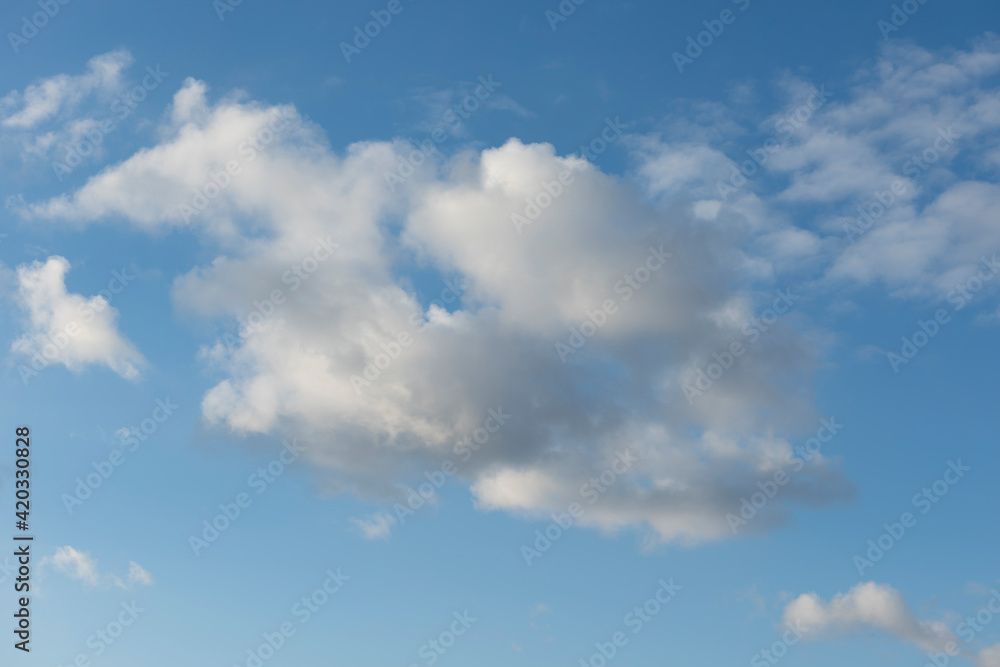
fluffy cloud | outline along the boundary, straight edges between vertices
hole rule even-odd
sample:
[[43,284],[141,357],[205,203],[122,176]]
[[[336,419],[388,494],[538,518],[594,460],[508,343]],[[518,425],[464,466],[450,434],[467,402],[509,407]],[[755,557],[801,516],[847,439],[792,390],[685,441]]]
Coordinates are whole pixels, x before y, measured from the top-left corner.
[[[189,79],[176,94],[157,144],[106,170],[74,193],[30,206],[26,216],[75,223],[125,223],[150,231],[182,227],[216,250],[216,259],[174,280],[176,308],[223,322],[224,334],[203,350],[203,359],[221,376],[202,401],[205,420],[238,435],[293,430],[312,443],[306,457],[323,472],[328,489],[388,499],[451,457],[479,508],[541,517],[584,500],[582,486],[608,470],[626,450],[638,460],[601,492],[579,521],[607,530],[643,524],[656,540],[698,541],[731,535],[724,516],[791,459],[790,440],[817,427],[805,386],[828,338],[795,309],[762,327],[759,315],[783,294],[819,294],[846,284],[883,283],[898,294],[925,295],[973,262],[973,249],[995,239],[986,211],[995,207],[995,186],[958,176],[949,154],[907,182],[907,190],[874,228],[850,245],[842,229],[880,183],[890,184],[910,155],[950,127],[964,139],[994,146],[1000,98],[982,86],[1000,67],[998,41],[986,39],[971,51],[937,56],[912,47],[891,47],[854,85],[817,107],[814,89],[791,77],[782,82],[793,111],[811,103],[809,118],[782,135],[782,146],[763,165],[767,175],[722,200],[718,187],[738,166],[728,155],[733,136],[713,145],[713,133],[690,128],[625,138],[635,166],[626,179],[606,174],[582,157],[558,155],[551,145],[518,142],[430,161],[391,191],[385,180],[416,148],[405,142],[359,142],[337,155],[319,130],[289,107],[266,107],[234,97],[210,102],[206,84]],[[817,455],[751,525],[760,530],[782,522],[793,504],[818,505],[849,497],[851,488],[831,462]],[[698,396],[686,390],[716,360],[730,367]],[[363,520],[358,527],[376,538],[389,529],[386,522]],[[752,348],[734,364],[724,361],[734,342]],[[427,301],[445,285],[463,285],[437,305]],[[765,128],[789,117],[787,110],[764,120]],[[718,108],[704,118],[732,117]],[[499,426],[489,410],[508,415]]]
[[979,667],[1000,667],[1000,643],[975,652],[965,651],[962,647],[972,640],[961,631],[971,632],[964,621],[955,628],[965,641],[958,641],[944,622],[919,620],[906,604],[897,590],[888,585],[866,582],[855,586],[846,593],[838,593],[827,603],[814,593],[803,594],[788,604],[784,611],[783,622],[802,630],[806,637],[812,639],[833,635],[855,634],[870,630],[880,631],[913,645],[930,654],[965,657]]
[[814,593],[801,595],[786,606],[783,620],[803,629],[807,636],[820,636],[826,633],[854,633],[869,629],[880,630],[929,652],[943,652],[949,644],[958,644],[944,623],[918,620],[907,606],[899,592],[887,585],[865,582],[855,586],[846,593],[837,594],[827,603]]
[[[699,229],[695,216],[647,203],[629,186],[578,157],[561,157],[547,144],[526,145],[517,141],[419,170],[393,193],[384,178],[414,148],[404,143],[356,143],[341,157],[326,149],[320,132],[288,108],[266,108],[230,99],[210,104],[205,84],[188,79],[176,96],[161,143],[96,176],[74,194],[32,206],[31,216],[82,222],[123,219],[145,229],[182,226],[217,245],[220,256],[174,281],[176,307],[206,316],[247,319],[245,327],[205,349],[204,358],[226,377],[206,393],[202,409],[207,420],[239,434],[291,429],[312,434],[309,459],[326,472],[329,488],[393,498],[400,482],[436,466],[485,423],[491,408],[511,417],[459,471],[483,507],[541,516],[581,500],[580,486],[630,448],[640,460],[581,521],[609,529],[645,523],[658,539],[704,540],[731,534],[725,517],[761,476],[771,474],[792,451],[787,440],[763,434],[776,427],[790,433],[814,419],[808,405],[786,391],[794,374],[808,372],[816,353],[790,323],[778,322],[757,344],[755,357],[728,370],[728,379],[690,405],[682,387],[720,351],[726,351],[775,286],[763,282],[741,291],[731,288],[748,274],[731,263],[742,237],[723,228]],[[757,525],[773,525],[785,516],[785,503],[821,503],[846,496],[850,487],[818,457]],[[395,274],[411,265],[466,286],[451,308],[427,304]],[[520,231],[511,219],[561,177],[566,183],[542,216]],[[581,351],[561,356],[556,344],[570,345],[589,313],[603,324]],[[392,219],[402,220],[402,231],[392,232]],[[610,301],[615,313],[597,314]],[[386,527],[370,524],[376,536]]]
[[[136,379],[145,362],[141,354],[117,330],[118,311],[109,305],[104,296],[88,297],[66,291],[65,277],[70,267],[69,262],[61,256],[51,256],[43,263],[36,261],[29,265],[23,265],[17,268],[18,302],[27,314],[24,334],[12,344],[12,351],[32,358],[29,366],[36,372],[51,363],[60,363],[77,373],[87,365],[95,364],[106,366],[124,378]],[[33,371],[24,366],[21,372],[23,379],[30,375]]]

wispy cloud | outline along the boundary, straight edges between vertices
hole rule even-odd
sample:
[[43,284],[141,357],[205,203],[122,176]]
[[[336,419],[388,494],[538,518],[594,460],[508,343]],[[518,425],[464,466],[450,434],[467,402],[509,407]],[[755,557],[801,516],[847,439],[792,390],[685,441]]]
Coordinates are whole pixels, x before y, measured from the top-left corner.
[[134,61],[128,50],[120,49],[93,58],[88,62],[86,71],[79,75],[60,74],[30,85],[22,92],[13,90],[0,100],[0,124],[9,128],[28,129],[56,116],[61,112],[70,110],[88,95],[98,92],[108,93],[117,90],[121,85],[121,72]]
[[370,540],[380,539],[384,540],[389,538],[393,529],[397,521],[392,515],[384,511],[374,513],[371,517],[365,518],[352,518],[351,521],[360,531],[364,538]]
[[49,564],[62,574],[72,579],[80,581],[89,587],[97,587],[111,585],[127,590],[131,589],[133,585],[151,586],[155,583],[152,574],[133,561],[129,565],[129,571],[124,579],[114,574],[99,574],[97,562],[89,553],[81,552],[70,546],[64,546],[57,549],[54,555],[43,559],[42,564]]

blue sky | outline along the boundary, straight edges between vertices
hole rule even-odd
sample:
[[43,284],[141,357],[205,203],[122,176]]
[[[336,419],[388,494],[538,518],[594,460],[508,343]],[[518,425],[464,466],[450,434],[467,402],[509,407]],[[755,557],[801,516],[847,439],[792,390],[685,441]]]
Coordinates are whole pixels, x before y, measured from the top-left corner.
[[[1000,575],[995,566],[995,421],[1000,230],[1000,43],[995,2],[616,2],[358,3],[177,2],[163,5],[19,0],[0,9],[6,40],[0,95],[0,290],[5,425],[32,428],[32,653],[3,646],[4,664],[59,665],[592,665],[1000,665]],[[11,560],[0,559],[0,609],[9,620],[15,609]],[[0,462],[4,507],[14,507],[13,449]]]

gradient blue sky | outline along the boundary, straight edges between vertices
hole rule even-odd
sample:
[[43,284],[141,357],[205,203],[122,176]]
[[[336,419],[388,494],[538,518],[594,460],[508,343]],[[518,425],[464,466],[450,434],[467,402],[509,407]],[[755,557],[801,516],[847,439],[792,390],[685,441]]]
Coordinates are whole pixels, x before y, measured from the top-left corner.
[[[1000,249],[1000,46],[996,2],[929,0],[885,39],[892,2],[584,2],[553,30],[546,15],[560,3],[401,2],[402,11],[348,64],[339,45],[390,3],[242,3],[220,17],[212,2],[132,3],[74,0],[25,43],[0,49],[0,155],[3,419],[12,446],[14,425],[28,424],[33,433],[34,635],[30,657],[13,650],[6,625],[2,664],[71,665],[81,654],[99,666],[239,665],[287,620],[296,630],[265,665],[428,665],[427,645],[466,611],[477,619],[435,665],[580,665],[621,630],[629,639],[608,665],[756,665],[794,620],[805,633],[780,659],[781,665],[924,664],[954,636],[963,653],[950,663],[1000,666],[1000,622],[987,623],[967,644],[958,625],[989,603],[997,583],[997,281],[987,282],[962,309],[951,292]],[[27,383],[20,370],[67,309],[99,294],[122,269],[134,276],[84,336]],[[262,126],[281,107],[293,120],[192,224],[178,207],[238,153],[229,129]],[[565,365],[553,348],[662,242],[675,256]],[[393,508],[416,486],[501,404],[513,416],[426,505],[401,524]],[[734,536],[725,519],[818,431],[823,417],[844,425],[805,469]],[[733,341],[748,342],[743,326],[790,286],[801,297],[704,395],[688,403],[683,390]],[[114,101],[141,83],[149,67],[168,73],[80,165],[60,179],[53,168],[90,124],[116,115]],[[349,382],[418,313],[417,339],[368,391],[354,393]],[[258,336],[224,347],[253,302],[277,288],[288,298]],[[521,235],[509,219],[565,169],[578,179]],[[586,506],[585,517],[528,566],[522,551],[573,501]],[[644,455],[591,506],[578,489],[627,447]],[[340,246],[299,292],[279,277],[329,234]],[[243,492],[253,501],[213,543],[195,555],[189,538]],[[906,192],[853,244],[844,228],[897,178]],[[783,143],[745,184],[722,202],[718,183],[774,136]],[[442,125],[435,155],[394,192],[383,177]],[[855,559],[906,511],[917,521],[880,560],[859,574]],[[949,319],[911,361],[895,371],[887,357],[941,309]],[[125,461],[71,513],[64,495],[118,449]],[[673,57],[725,9],[734,20],[680,73]],[[635,634],[625,617],[671,579],[683,589]],[[292,609],[338,569],[350,579],[304,624]],[[145,611],[100,656],[89,639],[134,601]],[[970,468],[925,515],[912,499],[958,461]],[[294,437],[307,451],[265,486],[249,479]],[[140,425],[167,398],[178,406],[137,448],[122,444],[121,429]],[[442,118],[490,75],[500,86],[460,125]],[[957,136],[918,176],[905,164],[950,127]],[[610,118],[629,126],[606,150],[584,158],[578,148],[598,137]],[[39,5],[19,0],[0,9],[3,32],[16,32]],[[4,508],[13,506],[13,452],[0,465]],[[15,593],[1,569],[0,608],[10,624]],[[461,300],[433,308],[447,282],[464,281]],[[800,111],[805,119],[785,135],[779,121]],[[829,100],[809,102],[822,85]]]

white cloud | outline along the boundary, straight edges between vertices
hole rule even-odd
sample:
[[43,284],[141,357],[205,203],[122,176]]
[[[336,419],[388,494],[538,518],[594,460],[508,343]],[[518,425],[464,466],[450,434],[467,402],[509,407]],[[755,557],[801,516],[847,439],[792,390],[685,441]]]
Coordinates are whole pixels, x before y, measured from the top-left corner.
[[[833,636],[857,634],[870,630],[883,632],[901,641],[915,646],[930,655],[959,656],[971,661],[978,667],[1000,667],[1000,643],[975,652],[963,649],[971,639],[962,634],[965,642],[959,642],[944,622],[917,619],[898,591],[889,585],[865,582],[856,585],[846,593],[839,593],[826,603],[816,593],[803,594],[791,601],[784,610],[783,623],[801,630],[804,636],[813,640]],[[958,614],[949,614],[950,617],[959,618]]]
[[946,625],[942,622],[918,620],[907,606],[899,592],[891,587],[866,581],[855,586],[846,593],[839,593],[827,603],[814,593],[801,595],[786,606],[784,613],[784,622],[803,628],[807,636],[817,637],[827,633],[841,634],[855,633],[868,629],[877,629],[905,642],[911,643],[928,652],[943,652],[949,644],[957,643]]
[[91,586],[96,586],[100,580],[97,570],[97,562],[87,554],[78,551],[70,546],[57,548],[55,555],[48,559],[58,571],[74,579],[80,580]]
[[351,521],[361,532],[365,539],[373,540],[376,539],[388,539],[397,520],[389,512],[380,511],[365,519],[352,518]]
[[131,561],[127,578],[127,579],[130,584],[138,584],[148,586],[155,583],[152,574],[143,568],[138,563]]
[[29,129],[72,108],[88,95],[98,92],[108,93],[117,90],[121,85],[121,72],[134,61],[128,50],[120,49],[97,56],[88,61],[86,73],[76,76],[61,74],[30,85],[22,92],[12,91],[0,100],[0,124],[8,128]]
[[[641,454],[641,464],[589,511],[583,523],[611,529],[644,523],[661,539],[704,540],[731,534],[725,516],[790,446],[786,440],[745,435],[809,422],[809,405],[778,389],[784,378],[809,369],[813,357],[808,340],[781,322],[759,343],[757,358],[729,371],[729,379],[689,407],[682,389],[689,372],[741,337],[740,328],[772,287],[736,292],[729,287],[743,273],[729,262],[740,236],[698,231],[696,216],[667,213],[637,197],[633,189],[579,158],[557,156],[552,146],[511,141],[499,148],[459,155],[449,163],[418,171],[392,194],[383,175],[413,148],[403,143],[359,143],[341,157],[329,152],[319,132],[288,108],[269,109],[230,100],[211,105],[204,84],[189,79],[177,94],[161,143],[100,174],[72,195],[31,206],[31,217],[87,221],[120,216],[145,229],[183,225],[220,249],[218,259],[175,280],[174,298],[177,308],[207,316],[242,318],[277,287],[287,299],[235,346],[207,346],[204,357],[225,376],[202,401],[205,418],[238,434],[267,432],[283,427],[324,435],[307,456],[328,474],[328,487],[391,498],[410,473],[437,467],[455,443],[479,428],[491,407],[516,415],[459,474],[475,491],[479,507],[542,515],[580,501],[579,486],[628,445]],[[393,266],[407,258],[469,283],[457,311],[428,308],[393,277]],[[240,159],[239,145],[279,113],[293,119],[274,141],[241,162],[241,170],[187,225],[179,207],[228,160]],[[850,487],[823,460],[809,464],[817,484],[792,483],[756,524],[762,528],[784,519],[786,502],[820,503],[847,496]],[[562,364],[554,345],[611,297],[623,307],[570,363]],[[519,234],[510,217],[564,169],[575,179],[536,223]],[[377,381],[359,393],[350,381],[402,332],[414,340]],[[315,252],[317,238],[337,242],[342,249],[293,287],[287,272]],[[614,287],[649,259],[652,250],[673,253],[640,291]],[[403,234],[391,236],[382,225],[390,215],[405,219]],[[624,383],[605,383],[609,363],[627,372]],[[779,422],[759,420],[764,405],[778,408]],[[690,423],[705,434],[691,436]]]
[[152,575],[137,563],[131,561],[129,571],[124,582],[119,576],[112,574],[102,574],[98,572],[97,562],[89,553],[81,552],[70,546],[64,546],[57,549],[54,555],[43,559],[42,564],[50,564],[59,572],[73,579],[81,581],[90,587],[96,587],[104,585],[114,585],[124,590],[130,590],[134,584],[149,586],[155,583]]
[[32,358],[30,366],[37,370],[39,358],[44,362],[43,367],[49,363],[60,363],[77,373],[87,365],[96,364],[106,366],[126,379],[136,379],[145,362],[142,356],[117,330],[118,311],[109,305],[103,296],[86,297],[66,291],[65,277],[70,267],[69,262],[61,256],[51,256],[43,263],[37,261],[17,267],[18,301],[28,316],[25,325],[25,333],[12,344],[12,351]]

